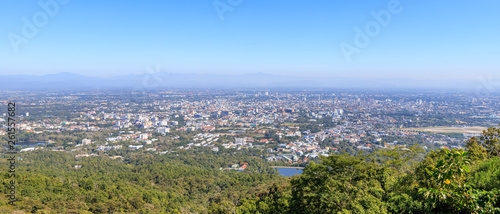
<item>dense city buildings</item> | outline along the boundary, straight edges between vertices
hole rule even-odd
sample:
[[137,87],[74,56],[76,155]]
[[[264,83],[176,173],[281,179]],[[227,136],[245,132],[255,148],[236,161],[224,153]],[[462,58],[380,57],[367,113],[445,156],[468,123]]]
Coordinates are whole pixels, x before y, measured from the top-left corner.
[[[399,146],[408,147],[418,144],[429,151],[441,148],[462,148],[469,137],[479,135],[485,127],[495,126],[500,120],[500,99],[494,96],[479,97],[472,93],[449,91],[428,91],[410,90],[406,91],[318,90],[182,90],[178,89],[136,92],[113,90],[51,92],[7,92],[16,100],[20,120],[18,124],[20,143],[18,150],[25,152],[42,149],[70,152],[79,157],[90,154],[115,156],[125,150],[163,154],[188,150],[204,150],[217,153],[236,152],[247,150],[267,161],[285,164],[301,164],[331,154],[346,152],[354,154],[360,151],[369,152],[375,149]],[[1,101],[6,104],[5,98]]]

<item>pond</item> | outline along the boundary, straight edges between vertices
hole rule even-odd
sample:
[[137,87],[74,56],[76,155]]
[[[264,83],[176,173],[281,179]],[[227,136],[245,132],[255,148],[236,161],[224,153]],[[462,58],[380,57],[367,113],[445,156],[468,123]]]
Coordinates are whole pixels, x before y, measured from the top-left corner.
[[301,174],[303,171],[303,169],[299,168],[289,168],[273,167],[280,172],[280,175],[287,177],[293,176],[294,175]]
[[22,149],[23,148],[28,147],[41,146],[45,146],[45,143],[41,142],[20,142],[16,145],[20,145]]

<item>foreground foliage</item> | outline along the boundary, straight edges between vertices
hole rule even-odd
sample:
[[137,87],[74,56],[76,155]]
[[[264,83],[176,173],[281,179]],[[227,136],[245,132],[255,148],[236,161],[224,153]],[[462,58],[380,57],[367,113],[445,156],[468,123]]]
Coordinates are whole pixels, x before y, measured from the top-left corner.
[[500,213],[500,160],[499,145],[500,128],[488,128],[480,138],[471,138],[467,144],[467,150],[439,150],[428,153],[420,163],[415,161],[422,151],[416,146],[409,148],[396,148],[381,150],[369,155],[350,156],[345,154],[326,157],[322,157],[320,163],[310,163],[301,175],[292,177],[287,184],[272,187],[265,193],[249,199],[240,201],[236,209],[229,210],[219,209],[212,209],[218,205],[211,205],[210,213],[259,213],[263,214],[280,213],[299,213],[303,214],[314,213]]
[[[234,203],[241,199],[265,190],[269,183],[278,182],[283,179],[279,176],[269,167],[257,165],[259,158],[244,158],[236,156],[217,156],[210,154],[198,157],[193,155],[185,154],[180,158],[175,155],[144,155],[122,160],[102,156],[83,158],[76,158],[72,155],[62,152],[35,151],[23,155],[23,160],[19,161],[19,169],[16,175],[18,186],[16,207],[7,204],[8,184],[10,180],[5,172],[1,175],[3,184],[0,189],[3,194],[0,199],[0,213],[11,213],[18,210],[28,213],[205,213],[208,206],[212,203],[221,203],[226,201]],[[247,172],[227,171],[220,171],[220,166],[230,163],[239,163],[238,161],[250,162]],[[81,169],[75,169],[74,165],[81,165]]]

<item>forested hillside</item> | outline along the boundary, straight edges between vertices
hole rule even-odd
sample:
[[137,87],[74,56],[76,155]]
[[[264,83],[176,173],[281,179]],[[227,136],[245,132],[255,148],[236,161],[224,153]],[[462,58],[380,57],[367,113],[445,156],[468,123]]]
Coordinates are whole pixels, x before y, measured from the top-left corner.
[[[2,174],[3,182],[1,188],[3,195],[0,200],[0,213],[11,213],[15,210],[19,210],[29,213],[205,213],[207,208],[212,203],[230,202],[236,204],[240,198],[247,197],[263,191],[273,182],[280,182],[283,178],[277,175],[273,169],[265,165],[249,165],[247,172],[223,171],[218,168],[228,163],[238,163],[245,160],[254,163],[263,162],[254,158],[243,158],[235,156],[216,156],[209,154],[202,156],[182,156],[178,159],[176,155],[145,155],[123,160],[97,156],[98,157],[77,158],[64,152],[35,151],[23,155],[23,159],[19,161],[16,177],[18,190],[16,206],[8,205],[7,195],[9,179],[6,172]],[[82,168],[76,169],[77,164]]]

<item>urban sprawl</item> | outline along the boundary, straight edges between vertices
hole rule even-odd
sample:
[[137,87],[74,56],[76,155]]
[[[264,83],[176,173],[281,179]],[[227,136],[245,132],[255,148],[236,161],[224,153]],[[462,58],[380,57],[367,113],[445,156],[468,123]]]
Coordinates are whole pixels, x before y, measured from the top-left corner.
[[[379,148],[399,147],[403,149],[417,144],[428,150],[443,148],[462,148],[469,137],[479,135],[485,127],[496,126],[500,120],[500,98],[496,96],[477,96],[473,93],[451,91],[387,90],[261,90],[244,89],[240,90],[173,90],[133,91],[126,90],[64,91],[11,91],[3,94],[9,94],[9,99],[1,99],[4,105],[16,101],[17,125],[19,132],[17,149],[22,153],[37,150],[48,150],[74,153],[77,158],[102,155],[121,159],[125,153],[183,154],[182,151],[195,150],[202,152],[244,154],[258,156],[274,165],[299,164],[335,153],[369,152]],[[221,166],[221,170],[235,170],[244,171],[250,163],[243,163],[230,166]],[[0,131],[0,135],[7,135],[6,131]]]

